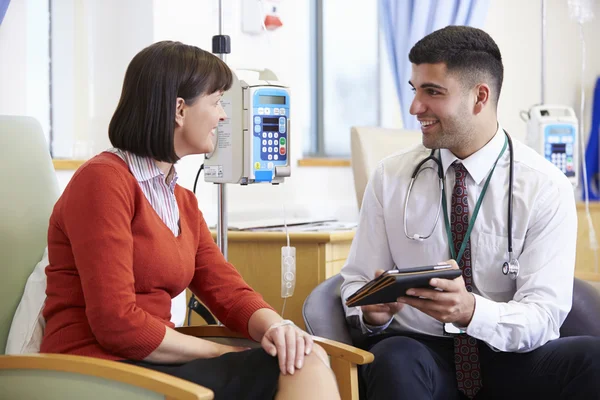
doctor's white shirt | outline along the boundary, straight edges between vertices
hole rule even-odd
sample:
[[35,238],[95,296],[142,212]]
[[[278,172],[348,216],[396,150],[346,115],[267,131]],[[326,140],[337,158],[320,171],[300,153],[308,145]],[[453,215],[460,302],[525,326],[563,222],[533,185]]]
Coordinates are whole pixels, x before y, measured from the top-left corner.
[[[466,331],[470,336],[485,342],[495,350],[510,352],[525,352],[533,350],[559,337],[559,329],[571,308],[576,246],[577,218],[573,187],[567,177],[557,168],[529,147],[513,139],[514,165],[512,234],[513,253],[520,263],[519,275],[515,281],[502,273],[502,264],[508,260],[508,199],[510,152],[508,147],[498,162],[483,200],[470,237],[475,303],[475,311]],[[430,150],[420,144],[382,160],[367,185],[362,204],[358,228],[346,263],[341,272],[344,280],[341,291],[343,301],[371,279],[377,269],[405,268],[435,264],[451,258],[442,212],[431,237],[423,241],[407,239],[404,232],[404,206],[411,176],[416,165],[430,154]],[[407,209],[407,229],[409,236],[418,233],[424,236],[431,231],[438,210],[440,194],[436,163],[429,160],[414,184]],[[486,180],[505,143],[505,133],[500,127],[495,135],[484,147],[461,162],[468,171],[467,184],[470,217]],[[393,331],[410,332],[444,337],[442,323],[406,304],[393,318],[388,328]],[[458,159],[447,148],[434,153],[441,158],[445,180],[446,196],[449,211],[455,174],[452,163]],[[346,317],[357,316],[362,322],[360,307],[345,307]]]

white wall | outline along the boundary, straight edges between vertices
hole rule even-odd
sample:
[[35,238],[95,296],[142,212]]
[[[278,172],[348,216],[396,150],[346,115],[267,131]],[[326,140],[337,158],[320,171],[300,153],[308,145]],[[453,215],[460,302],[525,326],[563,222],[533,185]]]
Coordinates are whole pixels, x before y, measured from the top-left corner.
[[[505,70],[504,82],[499,105],[499,119],[506,130],[522,140],[525,136],[525,123],[519,118],[519,111],[529,109],[532,105],[541,103],[541,1],[503,0],[492,0],[485,29],[497,42],[502,53]],[[564,104],[573,107],[579,116],[579,87],[581,80],[581,47],[577,22],[570,19],[567,0],[547,0],[546,75],[546,104]],[[589,132],[590,116],[589,107],[595,83],[600,71],[600,54],[597,50],[596,40],[600,35],[600,14],[595,19],[583,25],[587,50],[586,73],[584,79],[587,102],[585,117],[586,136]]]
[[37,118],[47,136],[49,127],[49,90],[48,41],[47,37],[48,25],[48,2],[44,0],[15,0],[10,3],[3,21],[0,27],[0,114],[11,115],[28,115]]
[[[115,18],[120,25],[115,35],[108,35],[104,43],[104,56],[96,62],[96,68],[107,68],[103,78],[95,82],[105,90],[101,98],[93,94],[95,115],[103,116],[93,122],[98,143],[106,139],[107,117],[114,109],[127,58],[133,55],[135,45],[141,48],[144,41],[175,39],[210,50],[211,38],[217,31],[217,1],[173,0],[154,0],[151,6],[139,0],[135,9],[144,8],[145,22],[140,29],[135,20],[128,24],[126,18]],[[232,37],[232,53],[227,60],[231,66],[271,67],[293,89],[292,131],[292,148],[301,149],[303,135],[309,124],[310,99],[309,94],[309,1],[283,1],[281,12],[284,27],[267,35],[252,36],[241,33],[240,0],[224,0],[224,32]],[[524,138],[525,124],[519,119],[519,112],[540,101],[540,1],[506,0],[492,0],[485,28],[499,44],[505,64],[505,80],[499,108],[501,124],[517,138]],[[249,216],[281,216],[281,203],[285,203],[289,215],[336,216],[341,219],[353,220],[358,217],[351,168],[324,168],[294,167],[292,178],[279,187],[260,185],[245,187],[230,186],[228,190],[229,222]],[[580,80],[580,51],[577,27],[569,18],[566,0],[547,0],[548,14],[547,102],[566,104],[578,109],[578,87]],[[25,17],[11,21],[11,10],[20,0],[14,0],[0,29],[0,60],[4,60],[13,51],[21,51],[15,41],[19,41]],[[588,99],[600,69],[600,54],[594,51],[594,38],[600,37],[600,16],[585,25],[588,48],[587,71],[585,81]],[[6,86],[0,73],[0,114],[21,94],[26,78],[20,75],[25,64],[25,56],[21,56],[12,65],[19,80]],[[199,201],[209,223],[216,222],[216,187],[202,182],[198,190]],[[190,157],[179,162],[180,183],[190,189],[202,157]],[[112,51],[110,40],[123,42],[119,46],[130,52]],[[68,182],[71,172],[59,172],[59,179],[63,187]],[[397,120],[397,116],[386,114],[383,119],[388,124]],[[148,12],[151,12],[152,37],[148,38]],[[99,25],[95,31],[98,36],[103,32]],[[297,160],[301,155],[293,152],[292,159]],[[388,89],[382,95],[392,95]],[[589,114],[585,123],[589,128]]]
[[53,154],[56,158],[66,158],[85,159],[109,147],[107,128],[119,98],[124,75],[128,63],[139,50],[153,42],[153,11],[152,4],[146,0],[51,0],[54,13],[52,51],[53,67],[53,127],[54,131]]

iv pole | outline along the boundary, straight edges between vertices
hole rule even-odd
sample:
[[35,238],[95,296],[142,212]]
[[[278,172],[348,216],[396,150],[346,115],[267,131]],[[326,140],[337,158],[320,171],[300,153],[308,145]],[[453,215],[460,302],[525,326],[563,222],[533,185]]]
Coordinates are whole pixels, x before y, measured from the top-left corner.
[[547,34],[546,21],[546,0],[541,0],[541,15],[542,19],[541,24],[541,105],[545,104],[545,94],[546,72],[546,38]]
[[[217,244],[226,261],[227,259],[227,232],[228,228],[227,213],[226,190],[226,183],[217,184],[218,188],[218,207],[217,230]],[[230,54],[230,37],[222,34],[223,28],[223,19],[222,0],[218,0],[219,23],[218,28],[219,34],[212,37],[212,53],[218,56],[224,63],[226,60],[226,54]],[[222,325],[213,316],[208,309],[199,302],[192,293],[188,306],[187,326],[190,326],[191,320],[191,314],[192,310],[197,312],[205,320],[208,325]],[[218,146],[218,134],[217,137],[217,142],[214,146]]]
[[[227,240],[228,224],[227,215],[226,184],[224,183],[218,183],[218,202],[217,235],[217,244],[226,260],[228,256]],[[223,17],[222,0],[218,0],[218,11],[219,17],[218,30],[219,34],[212,37],[212,52],[218,56],[222,61],[226,62],[226,54],[231,53],[230,41],[230,37],[226,35],[223,35]],[[218,135],[217,137],[217,147],[218,145]]]

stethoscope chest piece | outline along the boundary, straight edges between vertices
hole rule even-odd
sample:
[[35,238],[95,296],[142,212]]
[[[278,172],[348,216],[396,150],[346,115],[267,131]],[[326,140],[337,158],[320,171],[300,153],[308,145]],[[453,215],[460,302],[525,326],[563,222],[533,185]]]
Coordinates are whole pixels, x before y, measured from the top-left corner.
[[508,275],[511,279],[515,280],[518,276],[520,267],[517,259],[510,257],[509,261],[504,263],[502,267],[502,271],[504,275]]

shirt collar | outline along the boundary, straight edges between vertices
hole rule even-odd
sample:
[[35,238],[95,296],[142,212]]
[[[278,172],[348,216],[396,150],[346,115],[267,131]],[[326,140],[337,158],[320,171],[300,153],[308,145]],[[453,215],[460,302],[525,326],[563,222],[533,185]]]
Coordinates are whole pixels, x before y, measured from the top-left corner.
[[[128,151],[122,150],[118,150],[124,160],[127,164],[130,170],[138,182],[142,182],[151,180],[155,178],[160,177],[163,182],[166,182],[164,173],[158,168],[152,158],[139,156]],[[173,188],[178,178],[174,165],[172,169],[173,176],[169,186]]]
[[[498,128],[495,135],[489,142],[476,152],[461,161],[464,166],[477,185],[479,185],[486,176],[496,161],[501,150],[504,145],[504,135],[502,127],[498,123]],[[440,149],[441,160],[444,170],[444,176],[452,163],[458,159],[449,149]]]

